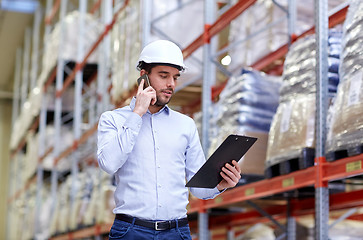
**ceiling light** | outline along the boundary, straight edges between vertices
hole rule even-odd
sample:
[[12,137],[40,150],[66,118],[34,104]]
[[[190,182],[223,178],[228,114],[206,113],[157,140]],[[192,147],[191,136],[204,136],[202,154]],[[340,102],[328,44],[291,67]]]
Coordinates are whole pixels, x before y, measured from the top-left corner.
[[222,58],[221,63],[222,65],[227,66],[231,63],[231,57],[228,55],[226,55],[226,56]]

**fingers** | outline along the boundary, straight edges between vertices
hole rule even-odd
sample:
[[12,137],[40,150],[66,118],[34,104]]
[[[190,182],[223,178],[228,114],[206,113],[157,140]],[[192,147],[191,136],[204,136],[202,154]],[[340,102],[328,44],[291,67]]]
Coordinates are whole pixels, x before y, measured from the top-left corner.
[[232,162],[233,166],[232,165],[227,163],[225,166],[225,167],[222,168],[221,175],[226,182],[228,183],[229,187],[233,187],[237,184],[241,177],[240,172],[241,174],[241,171],[240,166],[239,166],[237,161],[233,160]]
[[237,161],[233,160],[232,163],[236,169],[239,173],[240,174],[241,173],[241,169]]
[[151,103],[153,106],[156,102],[157,100],[156,96],[156,93],[152,96]]
[[137,93],[139,93],[143,91],[144,81],[144,79],[141,79],[140,83],[138,87]]
[[144,89],[143,90],[144,79],[142,79],[138,88],[136,99],[135,107],[133,111],[140,115],[141,116],[146,113],[148,108],[149,108],[150,104],[155,104],[156,100],[156,91],[150,86]]

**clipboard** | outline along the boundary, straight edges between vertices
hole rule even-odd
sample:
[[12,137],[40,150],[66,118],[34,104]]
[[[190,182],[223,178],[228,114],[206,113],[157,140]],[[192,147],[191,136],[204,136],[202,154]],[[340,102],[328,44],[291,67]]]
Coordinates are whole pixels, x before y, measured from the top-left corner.
[[198,171],[188,182],[185,186],[187,187],[208,188],[215,188],[218,184],[223,179],[220,173],[223,166],[227,163],[232,163],[232,159],[233,160],[239,161],[257,140],[257,138],[253,137],[237,135],[229,135]]

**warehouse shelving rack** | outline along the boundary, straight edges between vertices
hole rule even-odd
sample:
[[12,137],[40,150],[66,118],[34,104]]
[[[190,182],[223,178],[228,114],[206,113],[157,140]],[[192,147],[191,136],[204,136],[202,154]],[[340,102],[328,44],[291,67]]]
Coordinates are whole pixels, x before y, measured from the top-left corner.
[[[247,184],[246,189],[239,187],[229,195],[225,193],[215,200],[202,201],[198,200],[190,203],[189,213],[196,212],[205,214],[207,210],[217,206],[222,206],[229,203],[223,200],[229,197],[236,202],[265,196],[275,193],[282,192],[310,185],[315,185],[317,202],[316,203],[317,234],[316,239],[327,239],[327,230],[328,210],[325,206],[329,203],[328,196],[327,182],[330,180],[329,176],[324,176],[324,171],[331,171],[324,158],[325,127],[326,105],[326,94],[323,94],[327,86],[318,86],[317,103],[320,104],[317,108],[318,116],[322,119],[318,119],[318,123],[317,146],[317,153],[316,166],[312,169],[307,170],[311,177],[298,180],[305,170],[292,176],[284,177],[276,179],[277,183],[273,188],[266,191],[260,189],[256,191],[256,187],[266,185],[271,187],[271,180],[262,181],[260,185],[255,186]],[[217,33],[222,29],[233,19],[249,6],[255,1],[240,1],[230,9],[229,9],[225,16],[221,16],[212,26],[206,20],[205,31],[195,41],[184,50],[185,57],[202,45],[207,45],[211,37]],[[332,14],[328,20],[327,11],[327,2],[322,1],[322,3],[317,1],[315,8],[318,12],[314,13],[317,19],[317,43],[322,44],[327,44],[327,31],[328,27],[332,27],[344,21],[348,6],[346,5],[342,7]],[[273,70],[282,65],[274,62],[281,59],[287,53],[289,44],[285,44],[279,49],[263,58],[251,66],[259,71],[268,68],[271,72],[271,65],[275,65],[272,69]],[[354,159],[344,165],[339,173],[344,178],[352,175],[346,169],[356,165],[360,175],[361,173],[361,160],[362,156],[358,156],[358,160]],[[325,65],[319,66],[317,74],[319,79],[318,83],[326,83],[327,62]],[[316,62],[324,63],[323,59],[327,59],[326,46],[322,45],[317,50],[320,60]],[[208,224],[199,221],[199,230],[202,234],[201,239],[208,239],[204,236],[205,228]],[[315,26],[297,37],[293,35],[294,40],[315,32]],[[226,84],[223,84],[213,90],[212,97],[217,96]],[[207,95],[203,97],[202,102],[208,102],[211,98]],[[206,137],[208,128],[202,128],[203,136]],[[203,116],[208,119],[208,113],[203,110]],[[296,236],[288,234],[288,239],[294,239]],[[203,142],[204,149],[208,149],[208,145]],[[203,109],[208,109],[208,105],[203,104]],[[205,90],[203,84],[203,91],[210,91],[208,87]],[[203,120],[203,126],[206,126],[206,120]],[[210,60],[204,64],[212,64]],[[192,104],[198,104],[201,102],[195,102]],[[246,193],[249,197],[243,197]],[[341,161],[338,165],[344,164]],[[294,10],[292,8],[291,17]],[[204,215],[202,219],[207,219]],[[281,186],[285,187],[284,190]]]
[[[244,214],[237,214],[231,217],[208,217],[207,213],[209,209],[225,206],[239,202],[262,198],[274,194],[281,193],[306,186],[312,186],[321,187],[329,181],[363,174],[362,165],[363,156],[361,155],[329,163],[325,162],[323,157],[318,159],[319,165],[283,176],[244,185],[227,191],[213,200],[201,201],[191,201],[188,212],[192,214],[196,212],[201,213],[199,223],[200,239],[208,239],[208,224],[211,228],[225,224],[228,228],[237,224],[260,221],[261,214],[256,211]],[[206,15],[210,15],[205,20],[205,30],[196,40],[183,50],[184,57],[188,57],[199,47],[204,46],[206,54],[204,63],[207,70],[213,62],[209,61],[212,55],[208,46],[212,37],[216,35],[234,19],[250,6],[257,1],[247,0],[240,0],[215,21],[208,10],[213,9],[210,5],[215,4],[214,1],[206,1]],[[74,144],[61,153],[54,148],[40,150],[39,162],[49,154],[54,153],[55,164],[61,159],[75,152],[79,146],[87,140],[96,130],[96,124],[86,132],[81,135],[77,133],[78,137]],[[330,196],[330,206],[331,210],[361,206],[362,190],[350,193],[338,194]],[[280,61],[288,51],[288,43],[277,50],[253,64],[252,67],[259,70],[270,71],[278,69],[281,65]],[[94,226],[55,237],[52,239],[75,239],[101,235],[109,231],[111,224],[98,224]],[[313,198],[290,203],[290,211],[292,215],[307,214],[313,214],[315,204]],[[204,74],[203,90],[206,94],[202,96],[203,110],[208,106],[208,101],[218,95],[225,85],[216,86],[209,92],[211,88],[208,84],[211,77],[208,72]],[[23,188],[16,192],[11,194],[8,203],[12,203],[27,191],[28,187],[36,181],[39,187],[42,183],[42,169],[38,168],[37,178],[30,179]],[[59,84],[57,95],[57,100],[77,75],[82,72],[82,61],[80,60],[77,64],[72,74],[70,74],[64,84]],[[333,26],[344,21],[347,8],[346,6],[329,17],[329,26]],[[47,16],[45,21],[49,24],[63,2],[58,0],[51,10],[51,0],[47,0]],[[30,129],[43,128],[45,120],[43,109],[41,113],[35,120]],[[275,208],[263,209],[266,214],[273,215],[288,211],[287,207]],[[58,68],[50,74],[44,90],[53,82],[56,76],[60,79],[59,75],[63,72]],[[107,20],[104,35],[100,37],[98,45],[105,38],[114,21]],[[21,150],[26,142],[22,141],[12,155],[12,159],[16,157],[16,152]],[[296,38],[300,38],[315,31],[313,27]],[[204,128],[203,133],[203,140],[208,138]],[[96,1],[94,9],[100,5],[102,1]],[[325,199],[321,199],[321,203],[328,202],[325,195]],[[318,232],[327,231],[323,226]],[[98,107],[97,114],[101,112],[102,107]],[[327,239],[320,235],[317,239]],[[266,185],[273,186],[266,190]],[[199,101],[191,104],[201,104]],[[148,36],[144,31],[144,38]],[[317,211],[317,216],[322,213]],[[195,226],[193,221],[190,226]],[[203,142],[204,148],[207,143]],[[208,114],[204,112],[204,117]],[[128,96],[132,95],[131,91]],[[54,179],[56,180],[56,173]]]
[[[91,10],[92,14],[101,6],[102,10],[101,14],[105,26],[103,31],[91,48],[85,55],[82,51],[82,41],[79,41],[77,52],[77,61],[74,67],[66,77],[63,85],[64,76],[67,66],[65,61],[59,56],[57,65],[48,75],[42,90],[45,94],[50,85],[56,82],[55,107],[54,116],[56,133],[55,136],[55,144],[48,149],[44,149],[44,133],[46,125],[46,111],[47,103],[43,100],[40,114],[34,117],[33,122],[27,131],[38,129],[40,136],[38,169],[36,175],[27,181],[24,186],[16,191],[10,191],[9,204],[13,204],[24,195],[28,194],[29,187],[37,182],[37,203],[36,207],[38,213],[41,205],[41,193],[44,181],[43,176],[44,172],[41,165],[44,158],[52,154],[54,166],[63,158],[72,155],[72,175],[77,177],[78,171],[78,162],[80,147],[86,142],[92,140],[90,137],[97,131],[97,119],[96,115],[109,108],[109,104],[107,96],[107,84],[102,84],[108,77],[106,70],[108,66],[110,38],[108,34],[112,28],[118,16],[125,8],[128,4],[127,0],[112,14],[112,1],[108,0],[102,2],[102,7],[100,1],[95,2]],[[83,72],[87,59],[98,46],[104,50],[102,55],[105,59],[100,59],[98,73],[92,75],[85,83],[90,86],[89,91],[92,90],[91,94],[95,94],[95,87],[89,84],[98,76],[97,97],[98,102],[96,107],[95,101],[90,101],[89,116],[89,128],[85,131],[81,133],[82,113],[83,108],[81,96],[90,95],[82,87]],[[76,94],[75,95],[76,100],[73,119],[74,123],[74,140],[72,146],[61,152],[59,147],[60,145],[60,133],[62,105],[62,93],[75,81]],[[62,27],[59,46],[59,53],[62,49],[62,40],[63,24],[67,6],[67,1],[63,1],[57,0],[54,6],[51,0],[47,1],[45,24],[46,22],[45,35],[50,32],[51,23],[60,7],[59,18]],[[51,183],[53,203],[53,209],[57,196],[57,182],[60,181],[55,166],[51,173]],[[83,0],[79,2],[80,22],[80,36],[82,38],[83,20],[87,5],[87,1]],[[25,136],[23,136],[15,150],[11,154],[11,159],[15,159],[17,154],[25,147]],[[18,107],[19,103],[14,100],[15,111],[12,119],[16,119],[19,115]],[[26,92],[28,81],[23,80],[22,84],[22,88],[25,93],[24,96],[28,96]],[[29,44],[29,34],[27,34],[26,43],[27,47]],[[27,71],[26,64],[23,65],[23,72]],[[35,219],[37,232],[38,219]],[[101,229],[103,228],[100,224],[96,229]],[[17,86],[13,88],[15,92],[19,87]],[[20,65],[17,60],[17,70]],[[20,84],[18,79],[14,84]],[[40,22],[36,21],[39,29]],[[20,174],[14,171],[16,176]],[[36,72],[33,64],[32,69]],[[35,64],[38,60],[34,58]],[[45,40],[43,44],[48,44]],[[14,163],[12,169],[16,167]],[[24,56],[25,61],[28,57]],[[35,44],[39,44],[38,40]],[[11,183],[11,186],[16,184]]]

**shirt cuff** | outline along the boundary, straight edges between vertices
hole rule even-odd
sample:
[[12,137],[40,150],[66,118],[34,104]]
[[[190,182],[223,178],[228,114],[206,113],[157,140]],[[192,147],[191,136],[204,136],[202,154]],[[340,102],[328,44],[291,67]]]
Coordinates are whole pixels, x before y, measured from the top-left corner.
[[221,190],[218,190],[217,186],[216,188],[216,192],[217,190],[218,194],[220,194],[227,190],[227,188],[224,188],[224,189],[220,191]]

